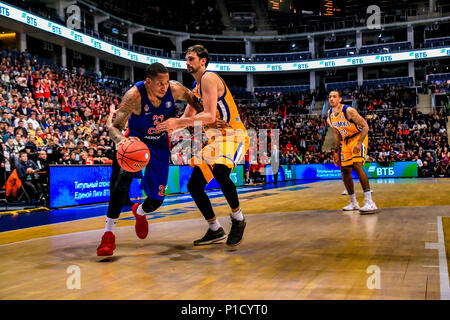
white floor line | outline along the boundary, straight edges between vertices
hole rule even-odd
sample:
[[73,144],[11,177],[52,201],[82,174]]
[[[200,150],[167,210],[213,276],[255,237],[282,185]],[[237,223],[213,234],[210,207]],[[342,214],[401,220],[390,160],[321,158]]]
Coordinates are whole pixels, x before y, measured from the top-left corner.
[[428,265],[423,265],[424,268],[440,268],[440,266]]
[[450,300],[450,291],[449,278],[445,245],[443,229],[442,222],[442,217],[438,215],[437,220],[438,243],[433,243],[425,242],[425,249],[438,249],[439,261],[440,286],[441,300]]

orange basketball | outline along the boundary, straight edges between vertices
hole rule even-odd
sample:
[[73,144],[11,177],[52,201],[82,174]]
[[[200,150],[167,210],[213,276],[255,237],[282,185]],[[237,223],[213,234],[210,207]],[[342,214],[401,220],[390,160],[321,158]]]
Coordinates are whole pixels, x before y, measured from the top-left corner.
[[148,148],[144,143],[140,141],[127,140],[118,147],[117,155],[117,159],[120,166],[125,170],[129,172],[137,172],[141,170],[146,167],[150,159],[150,152]]

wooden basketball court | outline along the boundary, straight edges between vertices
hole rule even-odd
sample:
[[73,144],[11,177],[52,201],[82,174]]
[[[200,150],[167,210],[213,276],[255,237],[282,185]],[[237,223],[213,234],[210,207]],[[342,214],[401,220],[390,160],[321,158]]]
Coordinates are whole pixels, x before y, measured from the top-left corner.
[[[446,216],[450,216],[450,179],[380,179],[371,181],[374,199],[381,211],[373,215],[360,215],[356,212],[344,213],[340,209],[348,203],[348,197],[340,195],[344,187],[340,181],[325,181],[263,190],[240,194],[241,204],[248,223],[243,242],[239,246],[230,248],[223,243],[201,247],[193,247],[192,241],[204,235],[207,227],[193,202],[166,206],[150,217],[150,235],[144,240],[138,239],[134,231],[134,221],[130,212],[123,213],[116,229],[116,248],[114,256],[108,258],[96,257],[96,249],[103,233],[104,216],[15,230],[0,233],[0,299],[250,299],[450,299],[447,250],[450,246],[450,222]],[[212,199],[217,215],[226,232],[230,230],[229,210],[224,197]],[[79,289],[73,288],[73,270],[79,270]],[[355,184],[360,204],[364,201],[360,186]],[[0,216],[0,224],[7,221]]]

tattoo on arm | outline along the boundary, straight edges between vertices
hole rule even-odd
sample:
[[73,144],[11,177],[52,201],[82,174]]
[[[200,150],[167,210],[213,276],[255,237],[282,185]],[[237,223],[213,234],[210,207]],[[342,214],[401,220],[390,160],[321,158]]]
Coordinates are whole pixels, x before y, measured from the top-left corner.
[[188,104],[185,109],[183,115],[182,114],[181,118],[187,118],[195,116],[196,112],[194,108],[190,105]]
[[367,123],[365,119],[359,115],[359,114],[355,109],[351,108],[349,108],[348,111],[349,119],[350,119],[355,122],[355,123],[358,127],[362,129],[361,131],[361,135],[359,141],[359,142],[363,142],[369,131],[369,128]]
[[117,112],[115,120],[113,122],[109,132],[111,139],[117,144],[125,138],[122,133],[122,129],[123,130],[128,120],[132,113],[139,114],[140,112],[140,107],[139,103],[140,99],[140,95],[138,89],[132,88],[125,94]]
[[184,97],[190,106],[191,105],[197,112],[201,112],[205,110],[204,109],[202,105],[192,92],[186,88],[185,87],[184,96]]
[[174,93],[174,99],[176,100],[180,100],[188,102],[188,104],[192,106],[197,112],[201,112],[203,111],[203,107],[196,97],[195,96],[192,91],[191,91],[187,88],[177,81],[173,80],[170,80],[173,95]]

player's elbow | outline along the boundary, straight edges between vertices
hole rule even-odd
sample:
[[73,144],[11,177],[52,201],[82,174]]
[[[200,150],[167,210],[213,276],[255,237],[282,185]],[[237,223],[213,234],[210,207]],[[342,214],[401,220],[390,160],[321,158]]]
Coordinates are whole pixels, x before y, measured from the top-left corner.
[[213,113],[207,115],[209,116],[206,119],[206,123],[205,123],[206,125],[211,124],[213,124],[216,120],[215,114],[211,114]]

